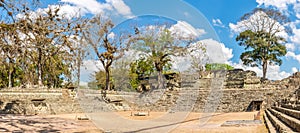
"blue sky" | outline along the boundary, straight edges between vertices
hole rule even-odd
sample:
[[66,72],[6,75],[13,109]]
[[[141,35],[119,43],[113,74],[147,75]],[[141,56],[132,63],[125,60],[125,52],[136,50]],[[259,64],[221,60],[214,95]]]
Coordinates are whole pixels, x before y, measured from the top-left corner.
[[[57,0],[47,0],[43,5],[45,9],[49,5],[62,4],[63,13],[71,13],[80,9],[80,14],[83,15],[91,16],[98,13],[101,13],[110,18],[117,24],[123,24],[124,21],[128,22],[130,19],[141,16],[152,16],[165,17],[174,21],[180,26],[185,25],[192,26],[199,37],[201,39],[209,45],[211,44],[211,58],[215,58],[217,62],[221,62],[216,58],[214,53],[221,53],[225,56],[222,62],[230,64],[237,68],[242,68],[246,70],[251,70],[256,71],[260,77],[262,73],[260,68],[254,68],[242,65],[239,59],[240,54],[244,51],[243,47],[238,46],[235,38],[238,33],[235,28],[238,24],[240,17],[246,13],[251,12],[255,7],[276,8],[291,18],[291,22],[287,25],[292,28],[292,34],[286,37],[287,42],[288,53],[283,59],[283,66],[271,66],[268,71],[267,77],[270,79],[281,79],[286,77],[297,71],[299,69],[300,55],[300,14],[300,4],[299,0]],[[87,74],[96,69],[94,64],[87,60],[86,63],[86,68],[83,72],[85,83],[87,80]],[[152,20],[142,19],[146,22]],[[204,31],[204,34],[199,32]]]

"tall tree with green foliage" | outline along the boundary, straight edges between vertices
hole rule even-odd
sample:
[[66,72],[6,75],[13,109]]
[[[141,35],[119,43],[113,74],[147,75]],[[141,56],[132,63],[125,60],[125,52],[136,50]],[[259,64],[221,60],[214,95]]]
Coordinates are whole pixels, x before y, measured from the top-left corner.
[[272,9],[265,9],[257,8],[251,12],[244,15],[241,19],[241,23],[243,27],[240,29],[244,29],[236,38],[236,40],[240,46],[244,46],[246,51],[240,56],[241,59],[245,65],[256,66],[261,66],[263,71],[263,79],[266,79],[266,76],[268,65],[274,65],[272,64],[281,65],[282,63],[281,56],[284,56],[287,52],[286,48],[283,44],[285,41],[281,34],[286,34],[287,29],[283,25],[289,21],[287,17],[283,14],[276,10]]
[[142,80],[147,77],[148,77],[154,72],[154,68],[152,60],[148,59],[144,57],[141,57],[141,58],[135,61],[130,64],[130,70],[129,74],[130,78],[130,84],[132,88],[136,89],[140,83],[140,80]]
[[150,26],[145,29],[139,30],[138,28],[138,36],[139,41],[137,41],[136,46],[135,44],[136,49],[142,51],[146,57],[148,59],[152,62],[154,67],[158,74],[158,84],[157,88],[159,89],[164,88],[163,75],[163,73],[164,69],[168,68],[171,63],[171,57],[174,56],[178,56],[186,54],[188,46],[190,45],[194,38],[192,37],[183,37],[179,35],[177,35],[173,33],[164,25],[162,26]]

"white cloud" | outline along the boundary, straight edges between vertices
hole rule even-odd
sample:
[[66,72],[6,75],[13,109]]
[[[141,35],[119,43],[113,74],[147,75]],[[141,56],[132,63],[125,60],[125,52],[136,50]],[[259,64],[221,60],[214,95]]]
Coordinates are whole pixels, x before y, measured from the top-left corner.
[[292,51],[296,50],[295,49],[295,45],[291,43],[286,43],[285,45],[287,49],[287,50]]
[[224,28],[225,26],[220,19],[213,19],[212,21],[214,26],[220,27]]
[[122,15],[127,18],[134,17],[129,6],[127,6],[123,0],[106,0],[106,1],[102,3],[97,1],[98,0],[62,0],[59,2],[65,2],[63,3],[71,4],[73,8],[80,8],[85,13],[97,14],[99,13],[104,14],[109,13],[118,14]]
[[207,54],[209,58],[210,62],[215,63],[229,63],[229,60],[233,57],[232,50],[233,49],[226,48],[224,44],[212,39],[206,39],[201,41],[204,45],[206,48]]
[[300,63],[300,54],[298,55],[293,52],[289,51],[288,51],[286,55],[288,57],[290,57],[296,60]]
[[34,16],[36,12],[37,14],[40,13],[46,14],[45,13],[51,9],[52,11],[56,11],[54,10],[59,9],[58,14],[58,15],[63,16],[69,19],[74,17],[78,17],[83,15],[88,12],[87,11],[79,7],[73,6],[66,4],[62,5],[48,5],[48,7],[43,9],[39,8],[35,13],[31,13],[34,14],[31,16]]
[[290,39],[292,43],[296,45],[300,45],[300,29],[297,28],[297,25],[300,23],[298,19],[297,21],[296,21],[292,23],[291,22],[289,26],[291,27],[293,34],[294,35],[290,36]]
[[[198,47],[199,45],[203,45],[206,49],[206,54],[208,57],[208,63],[224,63],[229,64],[230,61],[229,60],[233,57],[232,50],[233,49],[226,48],[224,44],[212,39],[205,39],[192,44],[190,44],[194,46],[192,47]],[[188,55],[184,57],[172,57],[173,62],[172,65],[172,69],[179,71],[184,71],[190,69],[191,65],[191,57]],[[201,58],[206,58],[203,56],[199,56],[199,60]],[[197,52],[202,52],[199,50],[197,50]],[[192,52],[188,54],[193,54],[193,52]],[[205,63],[207,63],[206,61]]]
[[[266,77],[271,80],[280,80],[287,77],[291,75],[292,74],[284,71],[282,71],[280,70],[280,66],[278,65],[269,65],[267,70],[267,74]],[[234,68],[237,68],[245,70],[250,70],[256,72],[258,77],[262,77],[263,73],[262,75],[262,69],[258,67],[252,67],[244,65],[243,64],[241,60],[239,63],[235,63],[231,64]]]
[[97,2],[96,0],[62,0],[59,2],[63,2],[71,4],[82,9],[83,10],[85,10],[93,14],[102,13],[105,11],[103,10],[112,10],[112,6],[110,4]]
[[300,18],[300,3],[296,3],[296,5],[295,3],[293,8],[294,10],[296,15],[294,15],[298,18]]
[[170,30],[173,34],[178,35],[185,38],[189,38],[192,37],[197,38],[205,34],[206,33],[204,29],[198,29],[194,27],[185,21],[177,21],[177,23],[171,27],[170,26]]
[[256,0],[256,1],[258,4],[258,6],[262,6],[263,5],[267,7],[269,6],[273,6],[278,8],[280,10],[287,10],[289,4],[294,4],[298,1],[296,0]]
[[300,71],[295,67],[293,67],[292,70],[293,73]]
[[125,4],[123,0],[106,0],[107,3],[111,4],[114,9],[117,10],[118,13],[125,16],[125,17],[130,18],[134,17],[132,14],[130,7]]

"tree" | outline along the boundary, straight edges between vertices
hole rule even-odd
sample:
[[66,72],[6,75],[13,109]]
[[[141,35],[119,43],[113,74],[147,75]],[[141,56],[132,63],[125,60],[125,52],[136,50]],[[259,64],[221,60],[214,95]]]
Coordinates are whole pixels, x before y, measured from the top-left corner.
[[62,78],[70,80],[72,68],[74,69],[75,52],[76,49],[71,40],[76,40],[76,38],[80,36],[81,27],[80,18],[73,18],[71,19],[60,13],[60,7],[49,7],[46,9],[35,10],[36,2],[39,0],[26,1],[2,0],[0,3],[0,7],[3,13],[0,17],[0,50],[4,63],[2,63],[8,67],[0,67],[7,76],[8,74],[8,87],[14,86],[18,82],[24,84],[26,83],[31,84],[37,84],[40,86],[47,85],[53,87],[59,87],[62,82]]
[[88,21],[86,25],[86,29],[83,33],[84,38],[93,51],[94,52],[101,63],[103,65],[106,77],[105,90],[109,90],[110,88],[111,67],[112,63],[123,56],[125,51],[129,48],[130,40],[129,36],[122,35],[118,36],[112,37],[113,32],[112,34],[110,31],[114,26],[113,22],[111,20],[101,17],[101,15],[96,15],[96,16],[92,18]]
[[137,89],[138,86],[140,85],[140,81],[143,80],[148,77],[154,72],[154,68],[152,60],[148,59],[144,57],[141,57],[141,58],[135,61],[130,64],[130,71],[129,76],[130,74],[130,84],[132,88]]
[[203,70],[204,72],[205,64],[207,64],[209,62],[209,58],[207,54],[206,53],[206,49],[201,42],[197,42],[193,44],[192,44],[189,49],[189,53],[191,60],[191,68],[197,71],[200,75]]
[[149,59],[153,64],[154,67],[158,74],[158,84],[157,88],[159,89],[164,88],[163,77],[163,73],[162,73],[165,68],[168,68],[171,61],[171,56],[178,56],[186,54],[188,46],[190,45],[193,39],[192,37],[181,37],[180,35],[173,33],[164,25],[165,26],[150,26],[145,29],[142,30],[138,29],[138,36],[139,41],[137,41],[136,46],[135,44],[136,49],[142,51],[145,55],[145,57]]
[[211,64],[207,64],[206,63],[205,68],[207,71],[218,70],[232,70],[235,68],[227,64],[217,63],[213,63]]
[[[45,12],[37,12],[34,18],[30,12],[25,12],[24,17],[19,20],[23,24],[21,32],[26,36],[27,43],[27,47],[37,52],[30,57],[36,66],[38,81],[38,85],[43,86],[43,77],[45,70],[47,66],[46,61],[51,61],[49,65],[54,62],[54,65],[60,64],[63,66],[57,67],[64,71],[69,69],[61,69],[64,67],[71,67],[71,63],[73,59],[74,55],[75,46],[73,44],[70,40],[79,36],[79,32],[81,27],[77,20],[64,18],[64,16],[58,14],[60,9],[60,7],[48,8]],[[53,58],[58,57],[63,58],[63,62],[57,63],[54,61],[58,60]],[[70,74],[66,71],[64,76],[67,78]]]
[[257,8],[251,12],[244,15],[241,19],[242,29],[244,29],[236,38],[236,40],[240,46],[244,46],[246,51],[240,56],[241,59],[245,65],[256,66],[261,66],[263,71],[263,79],[265,79],[267,71],[268,65],[274,65],[272,64],[281,65],[283,61],[279,57],[286,55],[286,46],[282,45],[285,41],[282,34],[286,34],[288,30],[282,25],[289,21],[287,17],[278,11],[273,9],[265,9]]

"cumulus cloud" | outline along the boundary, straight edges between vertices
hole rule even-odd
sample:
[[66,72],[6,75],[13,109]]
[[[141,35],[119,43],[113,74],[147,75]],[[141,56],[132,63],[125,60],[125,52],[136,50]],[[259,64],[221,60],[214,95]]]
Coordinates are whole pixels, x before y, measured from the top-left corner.
[[213,22],[213,26],[221,27],[224,28],[225,26],[220,19],[213,19],[212,22]]
[[291,51],[295,51],[295,45],[291,43],[286,43],[285,45],[287,49],[287,50]]
[[290,41],[293,43],[291,44],[298,45],[300,46],[300,29],[296,28],[298,27],[296,26],[300,24],[300,22],[298,19],[297,21],[290,23],[289,26],[291,27],[293,35],[290,36]]
[[292,70],[293,73],[300,71],[295,67],[293,67]]
[[296,15],[294,15],[298,18],[300,18],[300,3],[295,3],[297,4],[294,4],[293,10],[294,10]]
[[178,35],[179,35],[185,38],[193,37],[197,38],[205,34],[206,33],[204,29],[199,29],[194,27],[187,22],[185,21],[177,21],[177,23],[170,27],[170,31],[175,34]]
[[[269,65],[267,70],[267,74],[266,77],[271,80],[280,80],[287,77],[291,75],[292,74],[285,71],[281,71],[280,68],[280,66],[278,65]],[[262,77],[263,73],[262,75],[262,69],[259,67],[252,67],[244,65],[243,64],[241,60],[239,63],[236,63],[230,64],[235,68],[246,70],[250,70],[253,71],[257,73],[257,76]]]
[[[226,48],[224,44],[215,40],[211,39],[204,39],[192,44],[193,48],[196,47],[202,47],[202,46],[206,48],[206,51],[207,59],[209,60],[204,59],[206,58],[202,53],[198,54],[201,56],[197,57],[200,59],[198,60],[203,59],[203,62],[201,63],[221,63],[230,64],[230,60],[233,56],[232,51],[232,49]],[[189,70],[191,66],[192,58],[192,57],[188,55],[193,54],[193,51],[186,56],[184,57],[172,57],[173,62],[172,64],[172,68],[175,70],[180,71],[184,71]],[[198,50],[196,51],[198,52],[202,52],[204,51]]]
[[113,8],[120,14],[128,18],[130,18],[134,17],[132,14],[130,7],[125,4],[123,0],[106,0],[107,3],[111,5],[112,5]]
[[[96,0],[60,0],[60,2],[62,2],[66,4],[71,4],[69,5],[73,8],[80,8],[82,11],[82,13],[87,13],[96,14],[100,13],[103,14],[107,12],[113,12],[113,13],[121,15],[127,18],[132,17],[134,16],[131,11],[130,7],[126,5],[124,1],[122,0],[107,0],[104,2],[99,2]],[[69,6],[68,8],[70,8]]]
[[297,60],[300,64],[300,54],[298,54],[298,55],[293,52],[289,51],[288,51],[286,55],[288,57],[292,57],[290,58]]
[[110,4],[106,3],[101,3],[95,0],[83,0],[85,1],[81,0],[62,0],[59,2],[63,2],[71,4],[82,9],[83,10],[85,10],[93,14],[102,13],[105,11],[103,10],[111,10],[112,8]]
[[206,48],[207,54],[209,58],[210,62],[215,63],[229,63],[229,60],[233,57],[232,50],[233,49],[226,48],[224,44],[215,40],[211,39],[204,39],[206,40],[201,40],[202,44],[203,43]]
[[297,0],[256,0],[256,1],[258,4],[258,6],[262,6],[263,5],[267,7],[269,6],[273,6],[279,9],[280,10],[286,10],[288,9],[288,5],[290,4],[294,4],[297,3]]
[[60,6],[58,5],[49,5],[48,8],[44,9],[40,9],[42,10],[55,9],[59,8],[60,9],[58,13],[58,15],[63,16],[70,19],[70,18],[77,17],[81,16],[87,13],[87,11],[79,7],[73,6],[66,4]]

